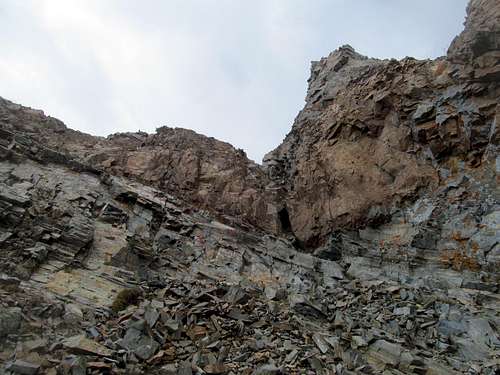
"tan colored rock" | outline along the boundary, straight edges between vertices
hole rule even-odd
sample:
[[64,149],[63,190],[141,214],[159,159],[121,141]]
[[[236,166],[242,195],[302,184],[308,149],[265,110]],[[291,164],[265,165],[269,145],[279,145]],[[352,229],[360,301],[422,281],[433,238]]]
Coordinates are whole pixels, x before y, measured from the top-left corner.
[[74,336],[67,339],[63,342],[63,346],[69,351],[75,354],[94,355],[106,357],[107,356],[111,356],[113,352],[111,350],[96,342],[88,339],[83,335],[77,335],[79,336]]

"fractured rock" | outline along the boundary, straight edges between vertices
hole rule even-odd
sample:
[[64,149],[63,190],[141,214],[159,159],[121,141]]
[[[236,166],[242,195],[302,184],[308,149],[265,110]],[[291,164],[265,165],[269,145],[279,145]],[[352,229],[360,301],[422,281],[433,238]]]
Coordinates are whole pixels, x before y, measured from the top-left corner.
[[34,375],[38,374],[40,369],[40,365],[34,364],[24,361],[20,360],[16,360],[16,361],[6,366],[7,370],[17,374],[28,375]]
[[144,333],[145,325],[145,321],[139,321],[135,323],[127,330],[125,335],[122,340],[119,341],[118,345],[126,349],[131,351],[139,358],[143,360],[147,360],[153,356],[159,348],[159,344],[151,337],[148,334]]
[[23,317],[22,316],[22,310],[18,307],[14,307],[6,308],[0,307],[0,336],[4,337],[10,334],[15,334],[20,329]]
[[79,335],[68,338],[63,341],[63,346],[68,349],[71,353],[78,354],[82,354],[102,356],[104,357],[112,355],[112,351],[96,342],[86,338],[84,335]]

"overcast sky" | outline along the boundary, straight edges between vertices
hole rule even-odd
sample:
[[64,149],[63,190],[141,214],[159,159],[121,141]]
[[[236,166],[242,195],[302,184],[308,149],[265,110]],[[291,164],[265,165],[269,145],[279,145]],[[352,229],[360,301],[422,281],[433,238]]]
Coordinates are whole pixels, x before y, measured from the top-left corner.
[[432,58],[444,55],[452,38],[462,30],[467,0],[149,0],[0,0],[0,96],[39,109],[62,120],[70,127],[96,135],[139,130],[150,132],[160,126],[185,127],[228,142],[246,151],[250,158],[260,162],[263,155],[278,145],[290,129],[294,118],[303,105],[311,60],[317,60],[343,44],[351,44],[359,53],[378,58],[403,57]]

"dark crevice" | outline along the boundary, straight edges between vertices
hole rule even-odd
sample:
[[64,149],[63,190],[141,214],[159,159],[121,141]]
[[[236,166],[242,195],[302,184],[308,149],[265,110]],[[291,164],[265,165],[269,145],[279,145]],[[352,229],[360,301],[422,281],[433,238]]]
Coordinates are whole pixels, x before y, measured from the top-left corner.
[[289,214],[288,210],[285,205],[282,209],[278,211],[278,216],[280,228],[280,232],[286,237],[297,250],[304,250],[304,247],[301,241],[294,234]]
[[284,207],[278,212],[278,216],[280,223],[280,228],[282,233],[287,234],[293,234],[292,227],[288,211],[286,207]]

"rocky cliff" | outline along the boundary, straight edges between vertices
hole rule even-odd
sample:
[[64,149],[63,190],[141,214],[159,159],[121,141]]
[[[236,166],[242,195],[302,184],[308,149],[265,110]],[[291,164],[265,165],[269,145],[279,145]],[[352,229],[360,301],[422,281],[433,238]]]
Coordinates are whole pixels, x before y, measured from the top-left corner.
[[[395,207],[402,207],[418,197],[433,195],[451,175],[468,170],[488,170],[496,155],[498,143],[498,130],[496,126],[498,115],[499,6],[493,2],[476,1],[469,4],[465,31],[454,40],[446,57],[431,61],[419,61],[408,57],[400,61],[371,59],[357,53],[349,46],[344,46],[312,65],[305,108],[298,115],[291,131],[281,145],[265,157],[265,163],[273,179],[284,188],[283,203],[289,211],[293,230],[299,239],[314,247],[334,229],[360,227],[389,220]],[[459,172],[454,164],[462,165]]]
[[254,224],[259,223],[264,228],[275,228],[275,215],[268,214],[267,203],[272,199],[265,199],[264,188],[266,181],[265,173],[260,166],[248,159],[242,150],[238,150],[227,143],[201,135],[187,129],[160,127],[155,134],[139,133],[118,133],[105,138],[95,137],[68,129],[63,123],[56,119],[45,116],[42,111],[33,110],[0,98],[0,113],[3,128],[18,134],[22,134],[39,143],[47,146],[53,150],[109,173],[134,179],[171,193],[201,208],[208,209],[222,217],[230,215],[226,219]]
[[473,1],[469,4],[465,30],[452,43],[446,57],[424,61],[407,58],[400,61],[371,59],[357,53],[349,46],[344,46],[312,65],[305,108],[298,115],[291,131],[280,146],[266,156],[264,164],[271,178],[280,189],[280,204],[287,210],[291,230],[305,248],[317,249],[318,254],[351,257],[352,264],[365,263],[391,266],[387,273],[406,275],[419,274],[423,268],[451,264],[452,268],[497,269],[499,256],[498,238],[498,120],[500,115],[499,96],[499,20],[500,4],[492,1]]
[[0,338],[0,373],[32,374],[135,373],[182,374],[267,374],[292,373],[338,374],[373,373],[396,374],[493,374],[499,370],[499,311],[500,221],[498,179],[498,153],[500,110],[500,3],[495,0],[471,0],[464,30],[451,44],[447,56],[434,60],[380,60],[364,57],[347,44],[312,65],[306,102],[285,139],[259,166],[229,144],[184,129],[161,127],[154,133],[118,133],[105,138],[83,134],[40,112],[0,98]]

